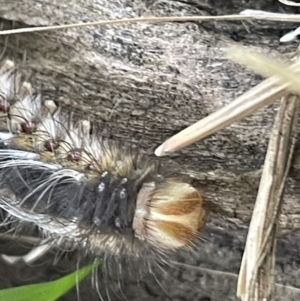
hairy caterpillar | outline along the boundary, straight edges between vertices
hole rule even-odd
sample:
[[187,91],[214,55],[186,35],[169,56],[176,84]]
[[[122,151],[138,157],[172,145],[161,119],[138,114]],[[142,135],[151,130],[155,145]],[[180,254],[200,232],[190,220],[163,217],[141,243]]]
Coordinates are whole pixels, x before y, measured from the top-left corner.
[[[7,214],[3,224],[11,218],[36,225],[48,243],[62,245],[71,245],[83,250],[85,254],[100,258],[104,252],[116,256],[123,255],[137,257],[149,251],[162,254],[193,245],[205,224],[206,212],[201,194],[193,186],[178,179],[157,172],[156,166],[123,146],[99,137],[87,119],[75,123],[70,114],[62,111],[58,104],[53,101],[43,101],[41,95],[33,89],[29,82],[21,82],[21,77],[15,69],[14,61],[6,60],[0,67],[0,206]],[[33,259],[48,248],[43,247],[34,254]]]

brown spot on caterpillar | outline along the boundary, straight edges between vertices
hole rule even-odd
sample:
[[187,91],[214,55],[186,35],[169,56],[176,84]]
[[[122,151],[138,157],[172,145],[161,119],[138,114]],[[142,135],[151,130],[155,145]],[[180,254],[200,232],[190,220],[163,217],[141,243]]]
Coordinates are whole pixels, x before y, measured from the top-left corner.
[[87,170],[92,171],[96,171],[100,172],[100,171],[99,167],[95,161],[92,161],[89,165],[88,163]]
[[32,122],[24,122],[26,123],[21,123],[21,127],[22,131],[26,134],[33,134],[37,129],[37,127],[36,123]]
[[58,149],[60,145],[59,142],[53,139],[48,139],[50,140],[45,141],[44,146],[45,147],[47,151],[52,152],[57,149]]
[[81,150],[79,149],[74,149],[70,151],[69,152],[67,156],[67,159],[72,162],[74,163],[78,163],[80,161],[81,157]]
[[4,100],[1,104],[0,102],[0,112],[3,113],[8,113],[10,108],[10,104],[9,103],[5,103]]

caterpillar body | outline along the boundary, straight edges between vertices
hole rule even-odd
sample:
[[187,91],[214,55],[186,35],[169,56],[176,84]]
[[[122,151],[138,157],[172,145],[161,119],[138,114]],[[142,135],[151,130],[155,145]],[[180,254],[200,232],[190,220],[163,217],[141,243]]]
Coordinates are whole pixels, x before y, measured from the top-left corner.
[[43,101],[41,94],[34,90],[29,82],[21,82],[21,77],[17,72],[13,61],[7,60],[0,67],[0,206],[7,214],[7,219],[12,218],[34,224],[46,238],[57,244],[68,243],[95,257],[101,257],[104,252],[116,256],[124,254],[138,257],[149,250],[161,254],[193,245],[205,223],[206,215],[201,194],[191,185],[173,177],[167,177],[157,172],[156,165],[121,145],[99,137],[87,119],[75,123],[69,113],[63,112],[58,104],[51,100]]

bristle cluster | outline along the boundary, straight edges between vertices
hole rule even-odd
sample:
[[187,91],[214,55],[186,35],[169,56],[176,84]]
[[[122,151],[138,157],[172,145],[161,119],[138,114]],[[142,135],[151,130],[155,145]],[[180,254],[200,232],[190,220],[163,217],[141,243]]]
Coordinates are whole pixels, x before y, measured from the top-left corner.
[[36,224],[43,232],[56,238],[71,241],[97,255],[108,250],[114,253],[132,250],[137,251],[135,244],[139,245],[147,244],[153,249],[161,251],[175,249],[191,245],[197,238],[199,231],[205,224],[205,212],[202,198],[199,192],[189,184],[157,174],[153,165],[145,162],[138,156],[110,141],[102,139],[87,119],[74,123],[70,114],[61,111],[60,107],[53,101],[43,101],[40,93],[36,92],[28,82],[21,83],[13,62],[6,60],[0,68],[0,207],[16,218]]

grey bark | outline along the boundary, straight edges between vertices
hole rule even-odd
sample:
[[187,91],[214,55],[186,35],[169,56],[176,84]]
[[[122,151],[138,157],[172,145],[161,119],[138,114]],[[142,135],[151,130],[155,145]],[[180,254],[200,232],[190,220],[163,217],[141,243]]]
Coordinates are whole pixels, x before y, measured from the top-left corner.
[[[132,143],[138,143],[142,151],[152,157],[154,148],[178,131],[220,108],[261,81],[260,77],[228,60],[220,46],[224,42],[237,42],[247,45],[254,45],[273,55],[290,55],[296,48],[296,44],[280,46],[279,39],[282,34],[294,28],[296,24],[284,24],[260,22],[214,22],[198,23],[183,23],[151,24],[94,27],[47,32],[14,35],[7,38],[0,36],[0,47],[6,50],[4,56],[16,60],[22,70],[36,86],[40,86],[44,97],[59,100],[66,108],[86,116],[108,131],[112,139]],[[193,176],[195,181],[204,193],[206,199],[220,205],[228,214],[224,216],[212,215],[203,236],[207,241],[200,243],[197,252],[175,259],[190,266],[180,268],[169,267],[158,283],[153,277],[137,283],[134,279],[126,279],[123,293],[130,300],[235,300],[236,281],[243,249],[260,178],[260,172],[275,114],[278,104],[274,104],[214,135],[185,149],[171,158],[160,159],[166,166]],[[237,13],[246,8],[261,9],[277,12],[297,12],[297,9],[288,8],[276,1],[201,0],[140,0],[134,1],[124,0],[112,1],[96,0],[40,1],[34,0],[8,1],[0,0],[0,17],[3,28],[46,25],[142,16],[183,15],[212,15]],[[298,300],[300,296],[298,280],[300,237],[295,231],[300,227],[300,203],[299,166],[300,154],[297,150],[287,184],[281,218],[281,233],[285,235],[279,243],[277,261],[277,300]],[[10,267],[2,263],[0,288],[23,283],[17,276],[28,277],[31,282],[54,279],[58,272],[50,265],[39,271],[29,267]],[[95,291],[89,289],[89,282],[81,287],[82,300],[89,300],[97,297]],[[75,295],[70,294],[65,300],[73,300]],[[111,300],[118,300],[115,295],[111,294]]]

